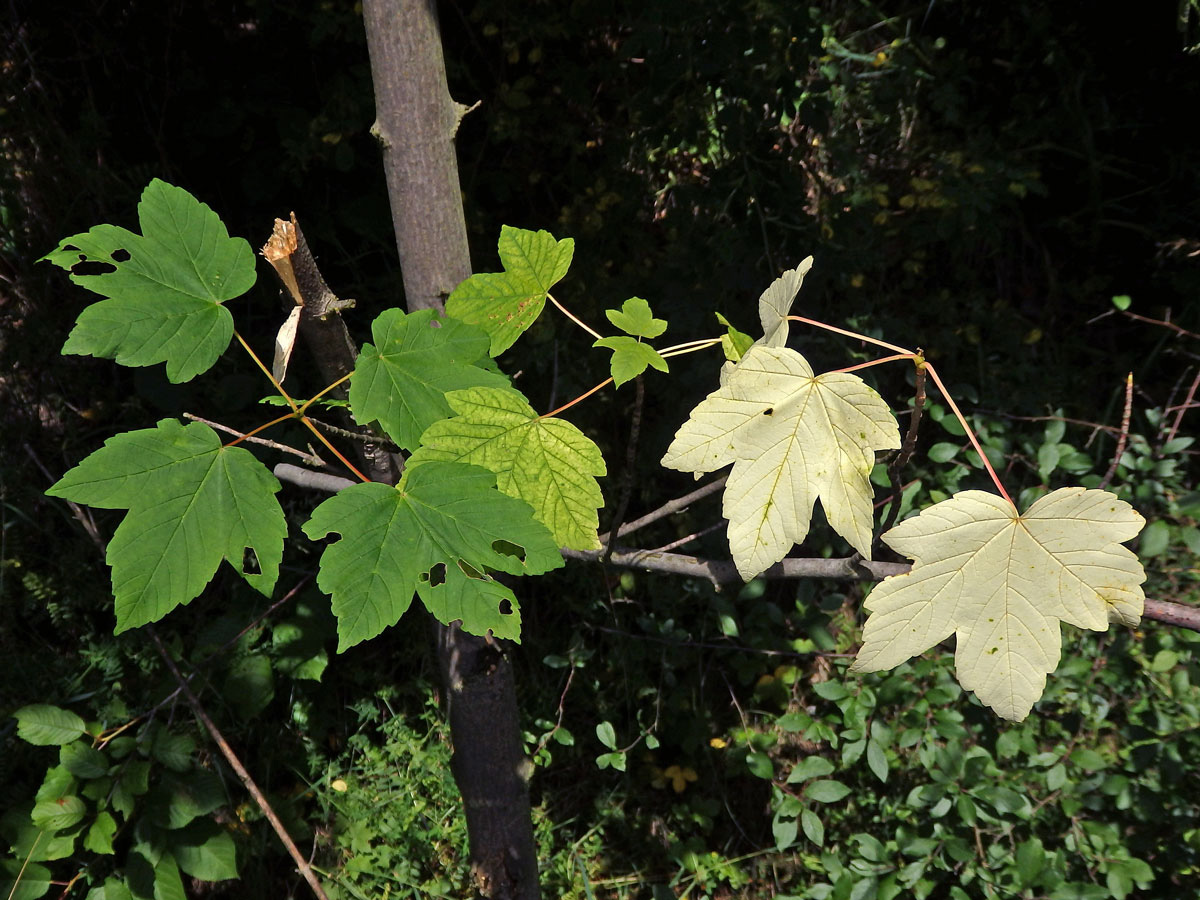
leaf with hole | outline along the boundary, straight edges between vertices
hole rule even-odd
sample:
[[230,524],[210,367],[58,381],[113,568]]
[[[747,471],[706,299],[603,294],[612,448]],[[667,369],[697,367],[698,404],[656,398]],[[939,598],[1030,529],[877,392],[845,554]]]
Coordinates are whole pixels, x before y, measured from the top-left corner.
[[956,633],[956,667],[960,684],[1005,718],[1021,721],[1044,691],[1046,675],[1056,669],[1061,651],[1060,620],[1095,631],[1106,631],[1111,620],[1135,626],[1142,614],[1144,572],[1135,555],[1120,544],[1137,536],[1145,520],[1127,504],[1106,491],[1062,488],[1037,500],[1022,516],[1009,501],[984,491],[965,491],[906,520],[883,536],[884,543],[915,561],[910,573],[888,578],[872,590],[864,604],[869,613],[853,672],[870,672],[891,668]]
[[495,474],[499,491],[531,505],[535,519],[549,528],[559,546],[580,550],[598,549],[598,508],[604,503],[596,478],[607,473],[600,449],[576,427],[563,419],[538,417],[522,394],[510,389],[480,388],[448,393],[447,398],[455,417],[434,423],[421,437],[421,446],[407,462],[410,468],[436,459],[482,466]]
[[[252,587],[269,597],[277,578],[287,527],[275,493],[281,489],[278,481],[249,451],[239,447],[223,447],[217,434],[205,424],[164,419],[155,428],[117,434],[65,475],[45,493],[95,507],[129,510],[106,549],[111,571],[118,633],[160,619],[177,606],[191,602],[209,582],[223,559],[228,561]],[[246,551],[253,551],[260,571],[254,574],[246,565]]]
[[[61,352],[109,358],[124,366],[147,366],[165,361],[168,379],[175,383],[187,381],[212,367],[234,335],[232,317],[222,303],[248,291],[255,281],[255,260],[249,244],[241,238],[231,238],[221,220],[211,209],[184,190],[154,178],[143,192],[138,208],[142,235],[114,225],[97,225],[89,231],[66,238],[44,259],[70,272],[71,281],[107,298],[84,309]],[[86,267],[103,270],[91,275]]]
[[465,280],[454,289],[446,303],[447,314],[459,320],[479,326],[490,335],[490,355],[495,357],[512,345],[522,333],[532,325],[541,314],[550,288],[565,276],[573,257],[574,241],[569,238],[557,241],[548,231],[528,231],[504,225],[501,230],[498,249],[504,272],[475,274]]
[[794,544],[802,542],[808,533],[814,504],[819,497],[831,526],[865,557],[869,559],[873,522],[872,491],[869,479],[877,451],[900,447],[898,424],[884,400],[858,377],[848,373],[826,373],[816,377],[805,358],[793,350],[759,345],[751,348],[720,387],[697,406],[676,435],[661,463],[666,467],[700,474],[734,464],[724,491],[723,512],[729,520],[729,540],[734,561],[743,579],[748,581],[784,557]]
[[534,519],[530,505],[497,491],[494,474],[475,465],[435,461],[407,469],[397,487],[376,483],[355,484],[318,505],[302,530],[315,541],[334,531],[342,536],[323,551],[317,585],[333,596],[332,609],[338,619],[339,652],[376,635],[399,620],[416,593],[436,618],[448,624],[458,619],[469,633],[520,640],[519,605],[511,590],[487,574],[490,569],[514,575],[539,574],[562,565],[562,557],[548,529]]

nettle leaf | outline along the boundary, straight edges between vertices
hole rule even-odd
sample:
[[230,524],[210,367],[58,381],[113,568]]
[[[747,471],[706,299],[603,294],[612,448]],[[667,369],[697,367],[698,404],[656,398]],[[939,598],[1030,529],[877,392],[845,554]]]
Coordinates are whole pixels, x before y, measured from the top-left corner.
[[[107,223],[65,239],[45,259],[70,272],[71,281],[107,298],[84,309],[61,352],[109,358],[124,366],[148,366],[165,361],[167,378],[174,383],[185,382],[212,367],[234,335],[232,317],[222,304],[248,291],[256,279],[254,254],[246,240],[230,237],[223,223],[211,209],[184,190],[154,178],[143,193],[138,208],[142,235]],[[101,265],[106,271],[90,275],[80,265]]]
[[356,421],[362,424],[377,421],[398,445],[407,450],[415,449],[424,430],[434,422],[450,416],[452,411],[444,397],[447,391],[478,386],[506,387],[509,381],[502,374],[485,370],[474,363],[487,358],[489,338],[482,330],[453,319],[435,319],[432,309],[407,314],[398,309],[390,309],[378,316],[371,325],[375,344],[363,344],[351,382],[349,398]]
[[605,315],[614,326],[634,337],[651,339],[661,336],[667,328],[668,323],[664,320],[654,318],[648,302],[642,298],[634,297],[623,302],[621,310],[610,309],[605,311]]
[[1131,506],[1105,491],[1063,487],[1037,500],[1022,516],[1002,497],[981,491],[966,491],[922,511],[882,536],[890,547],[915,561],[911,573],[887,578],[870,592],[865,605],[870,614],[852,671],[868,672],[891,668],[956,633],[956,667],[959,683],[1004,718],[1021,721],[1044,691],[1046,676],[1057,667],[1061,648],[1059,620],[1094,631],[1106,631],[1111,620],[1135,626],[1142,612],[1144,571],[1135,554],[1121,545],[1139,533],[1145,521]]
[[813,263],[813,257],[809,256],[795,268],[785,272],[770,285],[759,298],[758,305],[761,325],[765,334],[759,343],[771,347],[784,347],[789,335],[788,317],[793,301]]
[[409,468],[435,459],[482,466],[495,474],[498,490],[507,495],[524,501],[532,507],[534,518],[549,528],[558,546],[581,550],[599,549],[597,509],[604,503],[596,477],[606,475],[606,467],[599,448],[575,426],[559,418],[539,418],[521,393],[508,389],[480,388],[451,392],[446,396],[456,416],[433,424],[421,438],[422,447],[408,460]]
[[338,616],[339,652],[377,635],[398,621],[417,592],[428,609],[444,624],[459,620],[467,632],[518,640],[520,632],[519,606],[512,592],[487,574],[488,568],[514,575],[540,574],[562,565],[562,558],[550,532],[533,518],[529,505],[496,491],[494,474],[476,466],[437,461],[407,468],[398,487],[368,482],[348,487],[319,505],[302,530],[314,541],[334,531],[343,537],[323,550],[318,585],[332,596],[332,610]]
[[668,365],[665,359],[652,347],[628,336],[615,336],[598,339],[593,346],[606,348],[614,351],[611,361],[611,372],[615,386],[619,387],[624,383],[631,380],[644,372],[648,365],[662,372],[668,372]]
[[495,357],[511,346],[524,331],[530,327],[542,312],[549,289],[565,276],[573,257],[574,241],[569,238],[557,241],[547,230],[534,232],[502,225],[498,248],[504,272],[476,274],[463,281],[451,294],[446,303],[448,316],[482,327],[491,337],[490,355]]
[[[160,619],[177,606],[187,604],[199,594],[214,575],[222,559],[228,560],[250,585],[269,597],[277,578],[287,527],[275,494],[281,489],[278,481],[247,449],[222,446],[219,436],[207,425],[164,419],[153,428],[116,435],[65,475],[45,493],[95,507],[129,510],[108,546],[107,559],[111,569],[118,633]],[[247,549],[253,550],[261,573],[247,573],[244,559]]]
[[884,400],[858,377],[848,373],[826,373],[816,377],[804,357],[789,349],[758,345],[750,349],[719,388],[698,405],[676,435],[661,463],[666,467],[700,474],[734,464],[724,491],[723,513],[729,520],[729,539],[733,558],[741,576],[748,581],[778,561],[807,536],[815,500],[820,499],[830,525],[864,557],[869,559],[873,523],[872,490],[869,478],[876,451],[900,447],[898,424]]

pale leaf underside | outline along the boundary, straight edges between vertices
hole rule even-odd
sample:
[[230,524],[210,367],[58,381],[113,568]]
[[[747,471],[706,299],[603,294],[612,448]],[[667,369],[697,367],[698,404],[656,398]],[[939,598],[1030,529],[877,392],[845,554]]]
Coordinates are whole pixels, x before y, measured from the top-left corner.
[[1110,619],[1134,625],[1142,613],[1144,572],[1135,555],[1120,543],[1136,536],[1145,520],[1127,504],[1106,491],[1062,488],[1041,498],[1022,516],[1007,500],[983,491],[966,491],[931,507],[883,535],[885,543],[915,561],[911,573],[886,579],[872,590],[865,604],[869,614],[854,670],[865,672],[891,668],[956,633],[956,669],[961,685],[1006,719],[1022,720],[1045,689],[1046,675],[1056,669],[1061,652],[1060,621],[1095,631],[1107,630]]

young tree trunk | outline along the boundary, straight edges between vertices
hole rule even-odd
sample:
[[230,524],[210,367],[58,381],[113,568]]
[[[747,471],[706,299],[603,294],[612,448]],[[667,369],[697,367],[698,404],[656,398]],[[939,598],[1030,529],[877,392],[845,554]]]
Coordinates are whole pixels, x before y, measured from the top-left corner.
[[[378,115],[373,129],[381,144],[408,309],[441,308],[446,297],[471,271],[454,144],[455,133],[466,108],[450,99],[435,10],[432,0],[364,0],[364,16]],[[473,876],[480,896],[502,900],[537,900],[539,892],[527,779],[530,766],[523,754],[513,677],[505,643],[477,637],[438,623],[436,641],[449,707],[454,775],[464,802]]]

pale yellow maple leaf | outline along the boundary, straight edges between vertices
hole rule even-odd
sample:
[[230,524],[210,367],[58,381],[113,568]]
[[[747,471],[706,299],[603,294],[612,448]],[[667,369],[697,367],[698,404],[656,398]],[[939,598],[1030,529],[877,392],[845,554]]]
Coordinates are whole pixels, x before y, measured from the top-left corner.
[[731,552],[739,573],[748,581],[784,557],[794,544],[803,541],[808,532],[814,504],[819,497],[831,526],[865,557],[869,557],[873,523],[872,490],[869,479],[876,451],[900,447],[897,422],[883,399],[854,374],[829,372],[816,377],[803,355],[787,348],[756,345],[745,354],[718,390],[701,402],[677,433],[661,463],[668,468],[697,473],[709,472],[734,463],[723,498],[723,513],[728,520]]
[[1007,499],[979,490],[964,491],[911,517],[882,536],[886,544],[915,561],[910,573],[885,579],[869,593],[863,643],[851,671],[868,672],[891,668],[956,633],[956,672],[961,685],[1004,718],[1021,721],[1044,691],[1046,676],[1057,667],[1061,652],[1060,620],[1092,631],[1107,631],[1110,619],[1134,626],[1142,615],[1144,571],[1135,554],[1120,544],[1136,536],[1145,523],[1140,513],[1108,491],[1062,488],[1040,498],[1021,516]]

